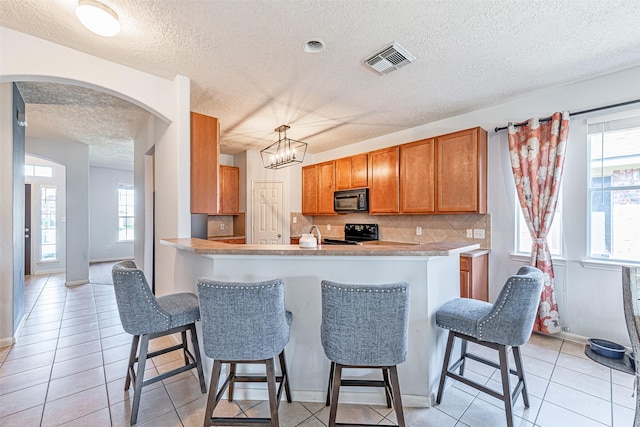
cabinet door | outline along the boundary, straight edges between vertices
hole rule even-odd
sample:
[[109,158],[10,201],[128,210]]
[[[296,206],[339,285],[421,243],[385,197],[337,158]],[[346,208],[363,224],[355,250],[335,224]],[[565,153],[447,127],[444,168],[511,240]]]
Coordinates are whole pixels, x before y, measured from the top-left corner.
[[318,165],[310,165],[302,168],[302,213],[305,215],[314,215],[318,213]]
[[435,198],[434,194],[435,188],[435,139],[427,139],[407,144],[400,146],[400,191],[401,213],[433,213],[435,210]]
[[460,285],[461,297],[471,298],[484,301],[488,301],[488,254],[473,257],[463,256],[460,257]]
[[463,298],[471,298],[469,286],[470,280],[470,272],[461,270],[460,273],[460,297]]
[[220,187],[221,191],[220,200],[220,214],[239,214],[239,168],[227,166],[220,166],[220,177],[221,183]]
[[399,149],[397,146],[374,151],[369,153],[369,214],[395,213],[399,213]]
[[333,161],[318,164],[318,214],[335,214],[334,207],[335,176],[335,162]]
[[436,150],[437,160],[436,174],[437,172],[436,211],[442,213],[486,213],[486,131],[476,128],[438,137]]
[[219,142],[219,119],[191,112],[191,119],[191,202],[191,213],[200,213],[214,215],[218,213],[218,180]]
[[352,174],[352,166],[351,157],[343,158],[335,160],[335,186],[336,190],[345,190],[351,188]]
[[351,184],[352,188],[356,188],[367,187],[368,183],[368,157],[367,152],[359,155],[353,156],[351,158]]

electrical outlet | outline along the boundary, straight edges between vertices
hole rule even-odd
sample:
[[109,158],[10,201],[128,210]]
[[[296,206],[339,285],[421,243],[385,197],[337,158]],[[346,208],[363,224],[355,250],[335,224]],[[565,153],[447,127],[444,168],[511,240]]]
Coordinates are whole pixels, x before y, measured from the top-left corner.
[[293,218],[293,223],[296,224],[297,222],[297,218],[295,215]]
[[224,223],[221,223],[220,225],[220,229],[223,230],[224,230],[225,226]]
[[473,230],[471,229],[466,229],[466,238],[473,238]]
[[420,226],[416,227],[416,234],[417,236],[421,236],[422,234],[422,227],[418,227]]
[[484,239],[485,237],[485,230],[483,229],[474,229],[473,232],[474,238],[477,239]]
[[329,224],[327,224],[327,230],[330,231],[331,229],[331,225]]

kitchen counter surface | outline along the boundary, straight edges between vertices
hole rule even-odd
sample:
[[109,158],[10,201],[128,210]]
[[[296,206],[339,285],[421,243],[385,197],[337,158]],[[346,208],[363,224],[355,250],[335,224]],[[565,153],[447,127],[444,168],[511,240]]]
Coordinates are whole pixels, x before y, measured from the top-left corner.
[[221,243],[211,240],[192,238],[176,238],[172,239],[162,239],[161,243],[179,250],[201,255],[247,255],[310,256],[424,256],[428,257],[435,256],[448,256],[478,249],[480,244],[471,244],[467,242],[443,242],[423,244],[418,245],[397,243],[385,244],[350,245],[324,245],[313,248],[301,248],[297,245],[240,245]]

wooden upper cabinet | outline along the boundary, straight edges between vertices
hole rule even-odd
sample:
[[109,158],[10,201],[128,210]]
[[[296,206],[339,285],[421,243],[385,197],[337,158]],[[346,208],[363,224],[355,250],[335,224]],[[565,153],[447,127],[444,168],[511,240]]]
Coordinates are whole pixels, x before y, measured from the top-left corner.
[[487,192],[486,188],[487,166],[487,132],[480,128],[475,128],[440,136],[436,140],[436,180],[437,184],[436,193],[436,212],[441,213],[478,213],[483,214],[487,212]]
[[435,139],[431,138],[406,144],[400,146],[400,201],[401,205],[400,212],[412,214],[434,213],[435,209]]
[[369,214],[399,213],[399,146],[377,150],[369,153]]
[[368,183],[368,154],[364,153],[353,156],[335,160],[335,190],[345,190],[355,188],[367,187]]
[[305,215],[331,215],[335,214],[333,207],[333,195],[335,187],[335,160],[323,163],[302,167],[302,213]]
[[314,215],[318,213],[318,165],[302,166],[302,211],[303,215]]
[[234,215],[239,213],[239,168],[230,166],[220,166],[220,188],[221,192],[220,197],[220,214]]
[[351,159],[352,158],[348,157],[335,160],[335,186],[336,190],[345,190],[351,188]]
[[318,214],[335,214],[334,207],[335,176],[335,160],[318,164]]
[[191,213],[201,213],[214,215],[218,213],[218,198],[219,126],[219,119],[192,112],[191,119]]

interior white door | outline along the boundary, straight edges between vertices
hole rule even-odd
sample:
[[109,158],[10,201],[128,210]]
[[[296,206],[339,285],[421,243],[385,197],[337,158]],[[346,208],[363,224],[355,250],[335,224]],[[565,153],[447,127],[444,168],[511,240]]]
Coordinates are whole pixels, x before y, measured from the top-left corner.
[[252,232],[252,244],[283,244],[283,239],[284,220],[283,211],[283,182],[253,182],[252,191]]

